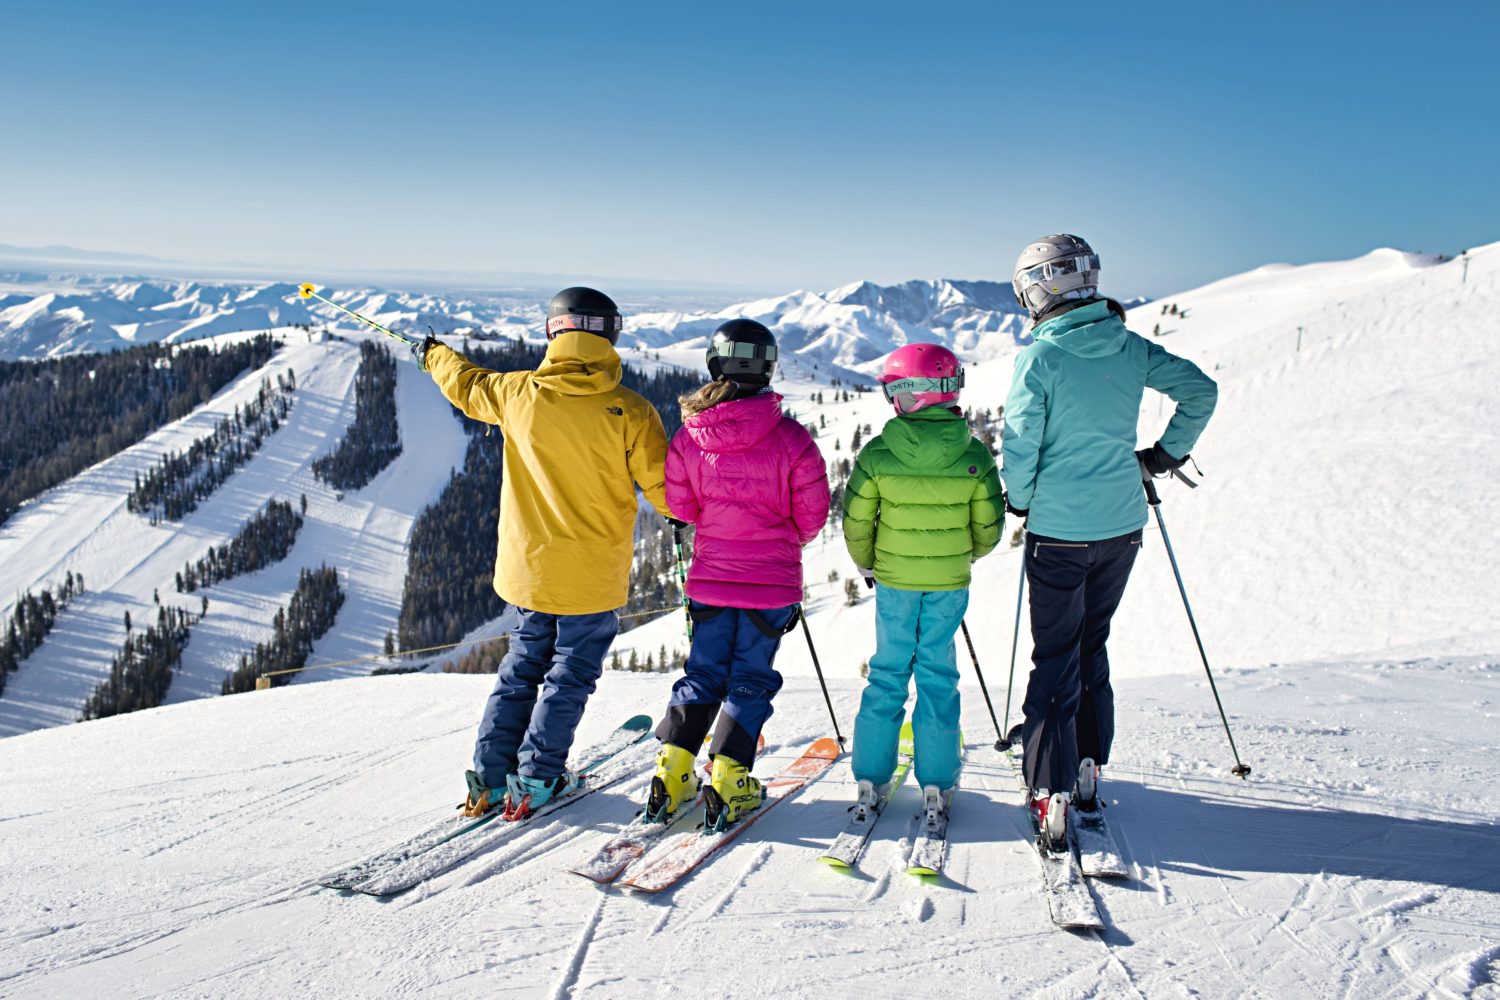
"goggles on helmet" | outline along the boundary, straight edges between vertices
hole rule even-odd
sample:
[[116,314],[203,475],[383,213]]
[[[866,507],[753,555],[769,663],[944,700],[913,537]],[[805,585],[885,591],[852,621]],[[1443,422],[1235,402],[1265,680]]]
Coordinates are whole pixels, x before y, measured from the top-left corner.
[[777,349],[775,345],[766,345],[728,340],[710,344],[708,354],[725,358],[760,359],[772,362],[777,360]]
[[623,329],[623,319],[618,316],[600,316],[576,314],[565,314],[549,318],[546,325],[546,331],[549,338],[557,333],[568,330],[579,330],[595,333],[607,333],[618,332]]
[[1018,293],[1031,286],[1055,278],[1082,272],[1099,270],[1100,266],[1098,255],[1089,254],[1059,259],[1039,264],[1017,274],[1013,283]]
[[882,391],[887,402],[893,402],[897,395],[923,393],[947,393],[960,391],[964,385],[964,373],[961,368],[957,375],[943,378],[917,377],[909,377],[882,384]]

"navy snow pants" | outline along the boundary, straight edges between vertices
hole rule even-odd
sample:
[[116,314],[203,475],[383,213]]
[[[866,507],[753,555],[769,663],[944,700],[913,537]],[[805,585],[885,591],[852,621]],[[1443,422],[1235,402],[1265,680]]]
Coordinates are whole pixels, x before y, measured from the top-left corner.
[[773,712],[771,701],[784,682],[780,674],[771,666],[783,635],[795,619],[797,605],[752,612],[761,619],[759,626],[747,610],[732,608],[719,609],[691,601],[695,629],[684,675],[673,685],[667,713],[655,732],[659,740],[696,753],[712,726],[714,730],[709,755],[722,754],[745,766],[752,765],[759,733]]
[[474,752],[474,768],[487,788],[504,787],[506,775],[514,773],[529,778],[550,779],[563,773],[575,731],[603,669],[603,659],[619,629],[616,611],[579,615],[555,615],[511,606],[508,610],[509,651],[499,665],[496,684],[485,705]]
[[1070,541],[1027,533],[1025,559],[1033,643],[1033,663],[1023,707],[1024,771],[1030,788],[1070,794],[1076,783],[1081,758],[1092,757],[1099,766],[1107,763],[1114,733],[1114,705],[1106,646],[1111,624],[1141,545],[1142,533],[1138,531],[1099,541]]

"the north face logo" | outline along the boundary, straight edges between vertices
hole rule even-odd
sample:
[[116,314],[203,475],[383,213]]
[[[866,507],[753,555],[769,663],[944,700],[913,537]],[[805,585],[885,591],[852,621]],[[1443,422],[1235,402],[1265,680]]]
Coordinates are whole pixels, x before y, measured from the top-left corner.
[[623,408],[616,406],[606,407],[606,411],[611,414],[617,416],[623,416]]

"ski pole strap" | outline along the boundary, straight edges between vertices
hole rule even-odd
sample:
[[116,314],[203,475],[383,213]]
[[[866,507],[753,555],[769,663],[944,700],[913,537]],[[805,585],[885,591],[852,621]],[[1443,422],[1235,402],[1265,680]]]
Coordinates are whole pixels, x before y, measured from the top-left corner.
[[793,612],[786,625],[779,628],[772,625],[757,609],[741,609],[746,616],[764,636],[771,638],[779,638],[793,631],[800,620],[801,611],[799,605]]

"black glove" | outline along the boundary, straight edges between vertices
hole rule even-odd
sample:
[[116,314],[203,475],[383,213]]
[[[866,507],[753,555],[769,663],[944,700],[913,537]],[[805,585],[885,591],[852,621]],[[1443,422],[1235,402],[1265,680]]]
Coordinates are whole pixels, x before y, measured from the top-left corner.
[[1025,521],[1029,515],[1029,509],[1019,509],[1013,506],[1007,498],[1005,506],[1006,512]]
[[688,522],[683,521],[672,517],[667,517],[666,521],[675,531],[685,529],[689,526]]
[[1180,468],[1190,456],[1186,455],[1180,458],[1173,458],[1158,442],[1148,449],[1139,450],[1135,454],[1149,475],[1154,477],[1168,474]]
[[421,342],[411,344],[411,350],[417,361],[420,370],[425,372],[429,370],[426,361],[426,357],[430,348],[441,343],[435,336],[429,335]]

